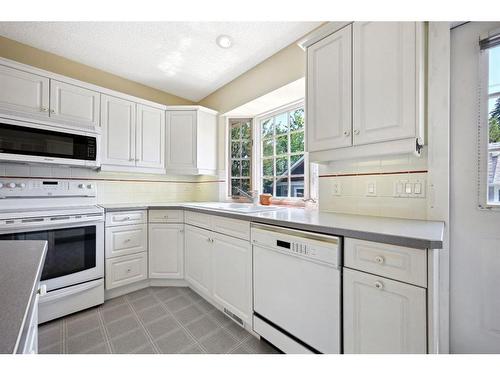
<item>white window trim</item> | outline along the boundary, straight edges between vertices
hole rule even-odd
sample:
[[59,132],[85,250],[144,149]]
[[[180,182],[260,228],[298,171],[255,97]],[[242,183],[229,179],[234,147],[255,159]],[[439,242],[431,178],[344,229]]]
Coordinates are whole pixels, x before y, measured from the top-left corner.
[[[489,83],[489,49],[479,51],[479,96],[478,137],[477,139],[478,145],[478,206],[480,209],[493,210],[500,210],[500,204],[496,204],[488,202],[488,155],[489,133],[489,110],[488,106],[489,100],[489,95],[488,91]],[[500,30],[496,30],[492,34],[496,32],[500,32]]]
[[[291,111],[295,109],[304,108],[305,110],[305,104],[304,100],[299,100],[258,115],[253,120],[254,145],[253,150],[255,156],[255,160],[253,164],[253,174],[252,189],[260,192],[258,193],[262,195],[261,182],[262,175],[261,170],[261,143],[260,122],[265,119],[281,113]],[[304,152],[304,197],[277,197],[273,196],[273,200],[280,201],[301,201],[309,198],[310,193],[309,157],[308,152]],[[304,131],[304,138],[306,137],[305,130]],[[307,126],[307,121],[304,125]]]

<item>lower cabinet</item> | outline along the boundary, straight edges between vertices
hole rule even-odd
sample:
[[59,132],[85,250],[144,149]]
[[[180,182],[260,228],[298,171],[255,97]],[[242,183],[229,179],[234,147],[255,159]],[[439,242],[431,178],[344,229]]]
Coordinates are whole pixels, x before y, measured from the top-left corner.
[[106,260],[106,280],[105,285],[107,290],[126,285],[135,282],[147,279],[147,252],[142,252],[136,254],[128,255],[107,259]]
[[215,234],[213,243],[212,256],[212,294],[214,299],[220,304],[225,307],[245,321],[250,321],[251,317],[252,303],[251,299],[252,293],[252,257],[251,244],[247,241],[220,234]]
[[344,268],[343,281],[343,314],[344,336],[344,353],[389,353],[393,354],[402,353],[427,353],[426,300],[426,289],[359,271]]
[[251,284],[252,280],[251,269],[252,265],[251,246],[249,241],[244,240],[189,225],[185,225],[185,279],[196,289],[219,305],[225,308],[245,322],[251,324],[251,299],[252,293]]
[[183,267],[184,269],[184,224],[149,223],[149,278],[182,279],[184,276]]
[[210,276],[211,272],[210,268],[211,248],[211,232],[207,230],[187,225],[185,227],[185,279],[196,288],[208,296],[211,296],[211,289]]

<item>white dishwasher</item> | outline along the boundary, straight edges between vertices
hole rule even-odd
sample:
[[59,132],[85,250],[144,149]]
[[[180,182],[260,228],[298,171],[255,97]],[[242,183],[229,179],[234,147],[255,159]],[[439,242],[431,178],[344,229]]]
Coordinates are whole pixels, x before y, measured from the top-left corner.
[[341,274],[340,259],[341,243],[340,238],[261,224],[252,224],[254,307],[253,328],[255,332],[286,353],[340,353],[341,343]]

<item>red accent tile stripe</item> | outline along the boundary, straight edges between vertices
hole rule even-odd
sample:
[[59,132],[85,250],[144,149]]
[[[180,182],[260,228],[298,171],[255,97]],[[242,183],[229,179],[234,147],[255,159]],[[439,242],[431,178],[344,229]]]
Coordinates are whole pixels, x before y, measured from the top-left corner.
[[417,170],[413,171],[405,171],[383,172],[378,172],[358,173],[328,174],[318,176],[321,178],[328,177],[337,177],[358,176],[362,176],[381,175],[385,175],[406,174],[428,173],[428,171],[427,170]]
[[197,181],[168,180],[140,179],[130,179],[108,178],[101,178],[79,177],[38,177],[16,176],[0,176],[1,179],[20,179],[46,179],[69,180],[76,180],[93,181],[116,182],[139,182],[162,183],[180,183],[185,184],[212,183],[222,183],[226,180],[219,180]]

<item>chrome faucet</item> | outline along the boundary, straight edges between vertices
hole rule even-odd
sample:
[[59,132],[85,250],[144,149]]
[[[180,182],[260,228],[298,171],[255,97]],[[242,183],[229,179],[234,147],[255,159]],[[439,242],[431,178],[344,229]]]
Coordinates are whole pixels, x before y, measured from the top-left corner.
[[242,195],[247,198],[255,205],[257,204],[258,200],[258,192],[254,190],[249,193],[245,192],[245,191],[238,187],[235,187],[238,192]]

